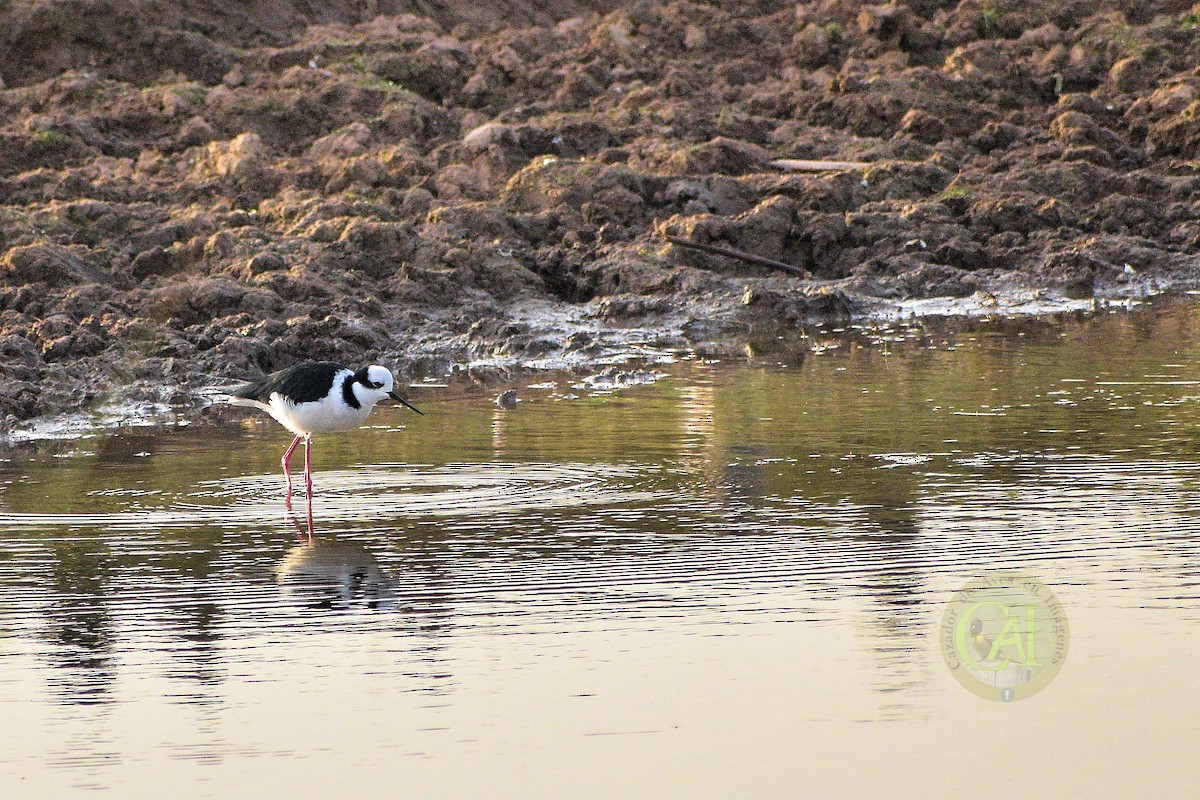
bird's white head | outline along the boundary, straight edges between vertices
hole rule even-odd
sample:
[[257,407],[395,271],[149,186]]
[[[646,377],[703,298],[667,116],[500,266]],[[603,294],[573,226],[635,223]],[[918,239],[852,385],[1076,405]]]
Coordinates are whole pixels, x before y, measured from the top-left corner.
[[371,365],[360,369],[355,373],[353,390],[360,401],[367,405],[374,405],[392,392],[394,385],[394,377],[387,368],[377,365]]
[[414,411],[422,413],[394,391],[394,379],[392,373],[385,367],[378,365],[371,365],[360,369],[355,373],[353,391],[364,405],[371,407],[384,398],[389,397]]

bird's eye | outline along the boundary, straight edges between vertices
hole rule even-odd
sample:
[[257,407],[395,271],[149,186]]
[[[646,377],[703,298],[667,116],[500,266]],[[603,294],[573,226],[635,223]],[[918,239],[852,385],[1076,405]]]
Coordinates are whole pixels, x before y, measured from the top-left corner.
[[382,387],[384,383],[380,382],[371,382],[370,386],[374,389],[378,389]]

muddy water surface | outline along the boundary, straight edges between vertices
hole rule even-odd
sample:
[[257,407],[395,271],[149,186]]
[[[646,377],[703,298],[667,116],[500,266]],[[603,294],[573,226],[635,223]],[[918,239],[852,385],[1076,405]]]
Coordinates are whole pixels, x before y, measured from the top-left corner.
[[[1008,796],[1029,791],[1056,796],[1183,795],[1199,780],[1200,706],[1190,667],[1200,656],[1200,348],[1195,309],[1178,306],[1073,321],[1030,321],[956,331],[829,332],[823,353],[783,366],[767,355],[736,364],[683,359],[654,384],[604,394],[559,376],[522,391],[523,402],[511,412],[455,388],[415,393],[426,417],[377,410],[369,428],[316,442],[316,539],[309,542],[283,514],[278,458],[289,437],[272,423],[194,424],[14,445],[0,452],[0,788],[5,797],[208,797],[723,797]],[[1007,703],[980,698],[956,683],[938,646],[941,615],[963,583],[995,569],[1016,569],[1053,589],[1070,620],[1070,654],[1059,675],[1037,695]]]

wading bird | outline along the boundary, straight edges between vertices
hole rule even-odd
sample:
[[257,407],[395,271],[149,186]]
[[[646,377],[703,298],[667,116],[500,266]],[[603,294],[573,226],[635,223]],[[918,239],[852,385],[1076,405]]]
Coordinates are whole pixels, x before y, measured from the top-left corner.
[[390,370],[375,364],[353,371],[333,362],[305,362],[271,374],[260,380],[248,383],[232,391],[229,402],[235,405],[255,407],[265,411],[296,436],[281,459],[287,482],[286,507],[290,512],[293,489],[289,463],[292,453],[303,439],[305,446],[304,468],[309,530],[312,534],[312,506],[311,441],[314,434],[350,430],[363,424],[377,403],[387,396],[419,414],[419,410],[394,391],[394,380]]

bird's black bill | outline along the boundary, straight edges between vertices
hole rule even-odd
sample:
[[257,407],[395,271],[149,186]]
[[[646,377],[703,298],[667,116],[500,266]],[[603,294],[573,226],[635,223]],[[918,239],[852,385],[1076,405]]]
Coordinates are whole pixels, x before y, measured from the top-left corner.
[[392,399],[398,402],[420,415],[424,414],[414,406],[395,392],[393,391],[388,392],[388,396]]

